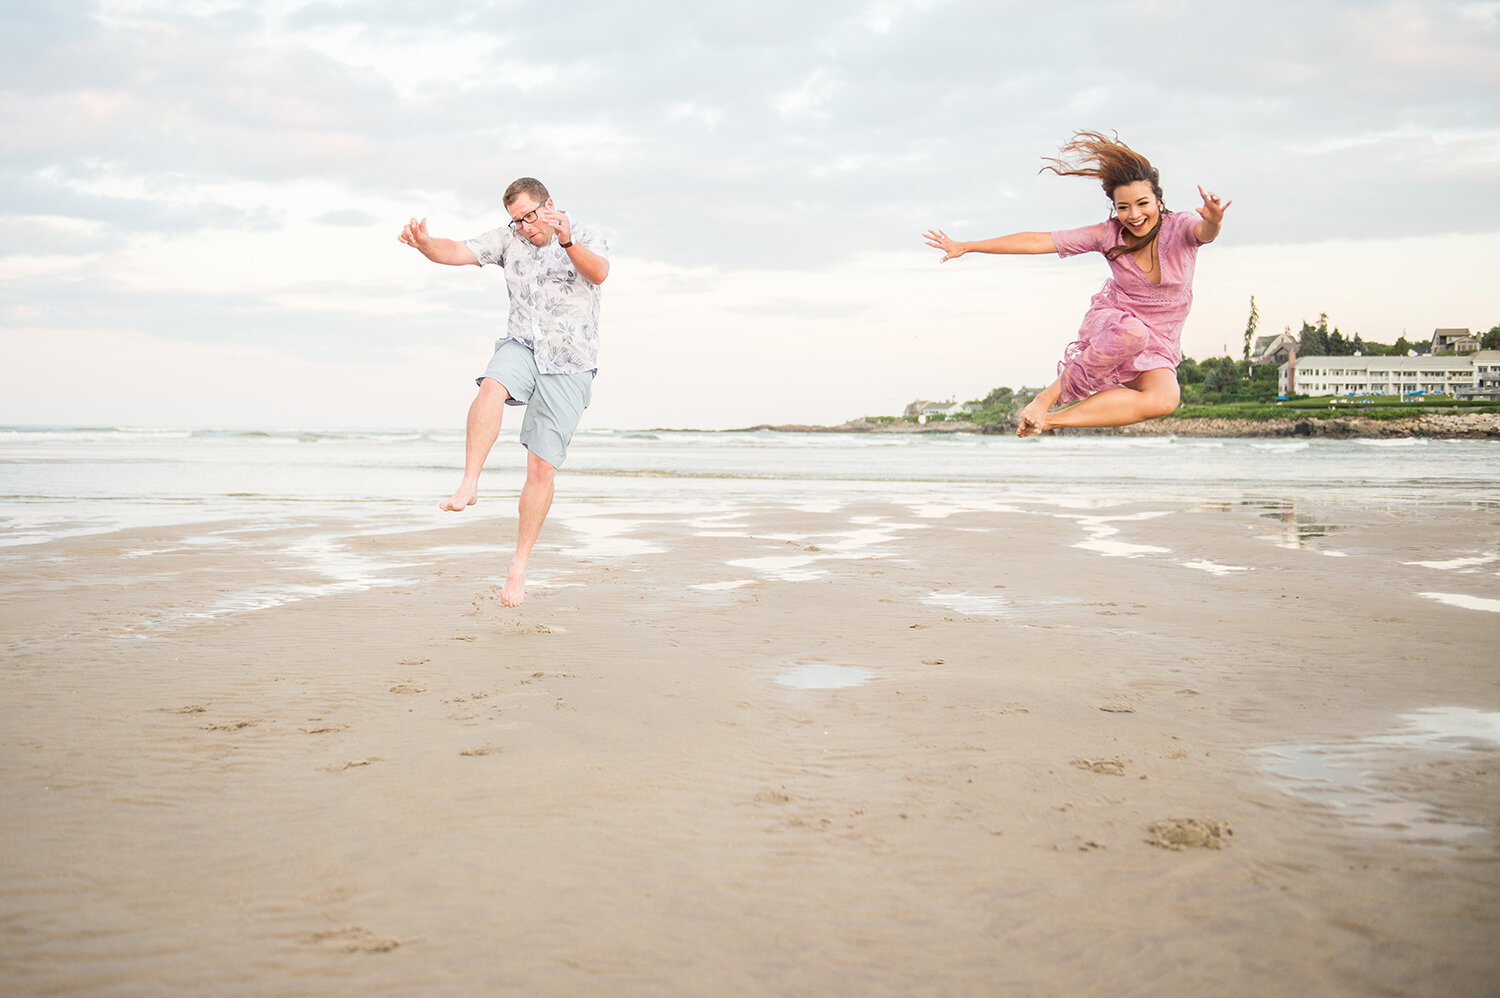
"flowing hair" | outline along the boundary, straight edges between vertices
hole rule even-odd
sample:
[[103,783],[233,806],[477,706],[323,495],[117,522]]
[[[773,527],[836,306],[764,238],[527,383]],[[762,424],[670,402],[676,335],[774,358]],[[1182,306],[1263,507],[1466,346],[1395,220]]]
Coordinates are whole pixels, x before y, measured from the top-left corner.
[[1045,165],[1038,172],[1049,170],[1060,176],[1084,176],[1100,180],[1105,194],[1113,201],[1115,190],[1120,186],[1142,181],[1149,183],[1162,208],[1155,225],[1145,236],[1135,237],[1125,229],[1124,242],[1106,251],[1105,257],[1113,262],[1121,253],[1138,251],[1151,243],[1158,236],[1164,216],[1170,212],[1166,209],[1157,171],[1146,158],[1118,140],[1118,134],[1112,139],[1097,131],[1078,131],[1060,150],[1059,158],[1044,158]]

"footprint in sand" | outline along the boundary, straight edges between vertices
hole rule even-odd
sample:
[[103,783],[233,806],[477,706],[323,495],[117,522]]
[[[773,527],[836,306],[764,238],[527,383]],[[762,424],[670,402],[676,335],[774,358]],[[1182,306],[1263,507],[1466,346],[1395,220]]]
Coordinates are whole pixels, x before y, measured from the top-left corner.
[[399,683],[390,687],[390,692],[398,694],[418,694],[426,692],[426,688],[404,683]]
[[487,744],[474,748],[460,751],[460,756],[471,757],[484,756],[501,753],[504,750],[500,747]]
[[255,725],[259,722],[252,720],[241,720],[238,721],[204,725],[202,730],[213,731],[221,731],[225,732],[241,730]]
[[397,664],[405,666],[416,666],[425,664],[429,662],[431,658],[422,657],[420,658],[407,658],[399,660]]
[[1226,839],[1234,834],[1227,823],[1211,819],[1169,818],[1154,822],[1147,828],[1151,835],[1145,841],[1155,846],[1175,851],[1180,851],[1193,847],[1220,849],[1226,845]]
[[333,931],[313,933],[302,938],[308,943],[328,946],[349,953],[375,953],[392,951],[402,944],[399,940],[377,936],[362,927],[352,927]]
[[197,704],[191,704],[176,708],[164,708],[167,712],[177,714],[194,714],[205,713],[208,709],[205,705]]
[[340,772],[355,768],[367,766],[382,760],[378,757],[365,758],[352,760],[326,767],[328,772]]
[[1109,759],[1091,760],[1077,757],[1070,762],[1075,767],[1099,774],[1123,776],[1126,772],[1123,762],[1117,757]]
[[303,733],[311,735],[333,733],[348,729],[348,724],[331,724],[314,727],[305,727],[300,729]]

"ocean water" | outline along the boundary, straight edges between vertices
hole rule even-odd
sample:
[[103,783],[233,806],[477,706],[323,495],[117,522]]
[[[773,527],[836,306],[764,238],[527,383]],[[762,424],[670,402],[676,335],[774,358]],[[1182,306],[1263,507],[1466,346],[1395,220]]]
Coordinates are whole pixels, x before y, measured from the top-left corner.
[[[1275,440],[1091,437],[1017,439],[1009,436],[594,430],[577,434],[558,486],[573,508],[711,509],[764,501],[830,508],[858,499],[901,501],[929,512],[1019,502],[1085,506],[1147,500],[1175,502],[1256,499],[1336,505],[1500,507],[1500,444],[1491,441],[1393,440]],[[141,526],[222,522],[272,526],[314,516],[372,529],[425,529],[458,518],[438,513],[434,504],[457,484],[463,455],[463,431],[234,431],[193,429],[0,427],[0,550]],[[511,434],[502,434],[487,464],[483,502],[466,516],[509,516],[524,473],[523,453]]]

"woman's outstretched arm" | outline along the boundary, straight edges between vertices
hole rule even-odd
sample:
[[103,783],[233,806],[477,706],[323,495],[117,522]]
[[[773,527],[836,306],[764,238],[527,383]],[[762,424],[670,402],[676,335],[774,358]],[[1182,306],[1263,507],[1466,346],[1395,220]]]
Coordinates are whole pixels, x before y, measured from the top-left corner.
[[924,239],[927,244],[946,253],[941,262],[972,252],[995,254],[1047,254],[1056,252],[1056,247],[1050,233],[1044,232],[1025,232],[972,242],[961,242],[951,239],[941,229],[933,229],[924,234]]
[[1199,184],[1198,189],[1204,205],[1197,210],[1201,217],[1195,228],[1195,235],[1200,243],[1211,243],[1220,232],[1225,212],[1232,202],[1221,202],[1220,197],[1212,192],[1206,192]]

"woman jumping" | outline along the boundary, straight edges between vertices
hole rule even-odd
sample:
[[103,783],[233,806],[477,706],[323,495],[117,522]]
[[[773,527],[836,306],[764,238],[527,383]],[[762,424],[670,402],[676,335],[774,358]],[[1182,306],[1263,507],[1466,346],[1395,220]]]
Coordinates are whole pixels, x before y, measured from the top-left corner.
[[[1181,359],[1180,335],[1193,299],[1191,287],[1197,248],[1216,239],[1229,203],[1198,186],[1204,204],[1193,213],[1172,213],[1165,208],[1158,172],[1140,153],[1095,131],[1079,131],[1044,168],[1059,175],[1097,178],[1114,206],[1110,220],[1070,231],[1020,233],[969,243],[954,241],[938,228],[924,234],[925,243],[944,252],[943,262],[973,252],[996,254],[1058,254],[1061,258],[1093,250],[1105,254],[1113,275],[1093,298],[1075,341],[1067,347],[1055,381],[1022,409],[1017,435],[1024,437],[1058,426],[1122,426],[1171,413],[1181,398],[1175,370]],[[1058,403],[1077,403],[1054,412],[1049,410]]]

